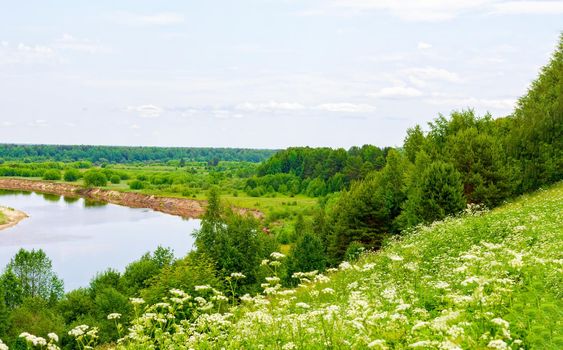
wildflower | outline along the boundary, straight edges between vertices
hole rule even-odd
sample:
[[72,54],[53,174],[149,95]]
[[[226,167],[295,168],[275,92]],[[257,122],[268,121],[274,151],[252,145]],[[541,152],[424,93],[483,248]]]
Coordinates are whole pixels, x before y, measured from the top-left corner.
[[188,294],[183,291],[179,289],[170,289],[170,291],[169,291],[171,294],[176,296],[182,298],[188,297]]
[[195,291],[204,291],[209,290],[212,288],[208,285],[198,285],[194,287],[195,289]]
[[265,260],[262,260],[260,265],[263,266],[264,266],[268,265],[270,261],[267,259],[263,259]]
[[243,274],[239,272],[232,272],[230,276],[235,279],[243,279],[247,277]]
[[503,328],[509,328],[509,322],[501,318],[495,318],[491,320],[492,323],[497,325]]
[[376,339],[378,340],[374,340],[367,344],[368,348],[375,348],[384,349],[388,348],[385,345],[385,340],[381,339]]
[[297,304],[296,302],[296,306],[304,309],[309,309],[310,307],[310,305],[306,303],[302,302],[298,302]]
[[325,288],[320,291],[324,294],[333,294],[335,293],[334,289],[330,288]]
[[498,339],[496,340],[492,340],[488,343],[487,347],[494,349],[501,350],[509,349],[508,345],[502,340]]
[[57,334],[53,333],[48,333],[48,338],[55,342],[58,342],[59,340],[59,338]]
[[140,298],[131,298],[129,299],[132,304],[137,305],[143,304],[145,303],[144,299]]
[[273,252],[270,254],[270,258],[271,257],[276,260],[280,260],[284,258],[285,256],[284,254],[277,252]]
[[276,283],[280,281],[280,278],[279,278],[275,276],[271,277],[267,277],[265,278],[267,282],[271,283],[273,283],[271,284]]
[[2,340],[0,340],[0,350],[9,350],[9,347],[5,344],[4,344]]
[[287,343],[282,346],[282,350],[291,350],[296,349],[296,345],[293,342],[289,342]]
[[107,317],[108,321],[109,320],[119,319],[121,316],[121,314],[119,313],[110,313]]
[[345,261],[343,262],[339,265],[339,268],[342,270],[347,270],[351,268],[352,268],[352,266],[349,262]]
[[395,261],[400,261],[404,260],[403,257],[400,256],[395,254],[389,254],[388,257],[390,260]]
[[439,281],[434,284],[434,286],[438,289],[445,289],[449,287],[449,284],[447,282],[441,281]]
[[77,326],[68,332],[68,334],[74,337],[79,337],[84,335],[85,333],[89,328],[89,326],[87,325],[80,325],[78,326]]

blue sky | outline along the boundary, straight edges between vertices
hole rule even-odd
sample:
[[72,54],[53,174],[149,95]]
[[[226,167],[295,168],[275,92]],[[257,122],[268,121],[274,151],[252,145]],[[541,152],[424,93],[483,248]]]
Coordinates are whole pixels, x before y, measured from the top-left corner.
[[0,142],[35,143],[279,148],[300,145],[342,147],[368,143],[381,146],[401,144],[407,128],[417,124],[425,125],[440,113],[447,114],[452,110],[471,107],[481,114],[489,111],[495,116],[506,116],[549,58],[563,29],[563,1],[449,0],[315,0],[99,1],[4,1],[0,15]]

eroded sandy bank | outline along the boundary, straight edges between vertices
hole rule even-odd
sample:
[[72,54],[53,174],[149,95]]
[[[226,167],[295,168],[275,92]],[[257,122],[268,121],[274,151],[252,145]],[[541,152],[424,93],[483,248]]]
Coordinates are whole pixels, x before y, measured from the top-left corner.
[[[147,208],[162,212],[187,218],[197,218],[203,215],[206,205],[206,201],[183,198],[176,198],[159,196],[130,192],[124,192],[95,188],[86,188],[76,185],[36,180],[9,178],[0,178],[0,189],[32,191],[68,196],[77,196],[135,208]],[[234,210],[242,214],[250,213],[257,218],[262,218],[263,214],[259,211],[245,208],[234,208]]]

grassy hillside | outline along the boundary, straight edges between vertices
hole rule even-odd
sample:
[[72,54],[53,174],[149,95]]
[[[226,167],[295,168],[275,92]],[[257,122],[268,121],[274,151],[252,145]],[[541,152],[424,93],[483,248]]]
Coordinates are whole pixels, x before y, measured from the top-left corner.
[[[492,211],[468,210],[462,217],[450,219],[417,229],[398,240],[390,242],[380,252],[363,254],[356,262],[342,263],[339,268],[325,275],[307,274],[302,276],[304,284],[293,291],[279,288],[275,277],[266,282],[264,296],[243,297],[243,305],[231,308],[225,313],[213,313],[221,303],[227,303],[219,293],[201,288],[199,298],[193,299],[179,292],[166,303],[151,307],[135,321],[119,348],[136,349],[158,344],[159,348],[298,349],[430,348],[451,349],[520,349],[563,349],[563,182],[548,189],[524,196]],[[277,256],[263,263],[275,273]]]

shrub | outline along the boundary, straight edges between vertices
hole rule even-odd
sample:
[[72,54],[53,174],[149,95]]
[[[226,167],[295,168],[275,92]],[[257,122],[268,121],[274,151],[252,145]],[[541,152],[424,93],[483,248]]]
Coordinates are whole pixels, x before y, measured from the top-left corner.
[[61,174],[59,170],[54,169],[50,169],[46,171],[45,172],[43,175],[43,179],[46,180],[60,180],[61,178]]
[[68,182],[72,182],[76,181],[80,178],[81,174],[80,173],[77,169],[72,168],[67,170],[66,170],[64,174],[64,180]]
[[107,179],[105,175],[100,171],[92,169],[85,172],[83,177],[84,181],[84,185],[88,187],[95,186],[101,187],[102,186],[106,186],[107,182]]
[[112,175],[110,178],[110,182],[113,184],[119,184],[121,180],[121,177],[118,175]]
[[134,180],[129,183],[129,185],[130,189],[134,190],[138,190],[143,189],[145,188],[145,184],[143,181],[135,180]]

